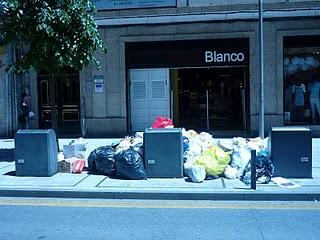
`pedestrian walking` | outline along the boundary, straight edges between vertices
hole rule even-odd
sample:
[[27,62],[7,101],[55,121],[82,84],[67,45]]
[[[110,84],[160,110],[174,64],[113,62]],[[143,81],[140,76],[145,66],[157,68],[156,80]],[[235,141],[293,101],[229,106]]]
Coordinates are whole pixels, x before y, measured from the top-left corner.
[[30,117],[31,109],[31,96],[26,93],[25,92],[22,96],[22,104],[21,102],[22,114],[23,118],[22,119],[22,128],[24,129],[28,129],[29,127],[29,120],[31,116]]

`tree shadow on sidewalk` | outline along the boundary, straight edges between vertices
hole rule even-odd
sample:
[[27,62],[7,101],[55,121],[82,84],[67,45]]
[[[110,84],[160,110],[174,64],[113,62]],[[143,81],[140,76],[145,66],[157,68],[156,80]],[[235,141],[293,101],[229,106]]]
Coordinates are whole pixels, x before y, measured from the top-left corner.
[[15,161],[14,156],[14,148],[10,149],[0,149],[0,162],[11,162]]

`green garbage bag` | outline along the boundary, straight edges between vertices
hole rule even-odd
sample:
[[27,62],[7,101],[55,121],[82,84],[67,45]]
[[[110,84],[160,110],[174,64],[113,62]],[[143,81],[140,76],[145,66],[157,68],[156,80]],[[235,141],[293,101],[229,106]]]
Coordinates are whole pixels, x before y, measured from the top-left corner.
[[195,164],[202,166],[205,168],[207,177],[208,176],[217,176],[223,173],[224,170],[230,161],[230,153],[224,151],[220,148],[217,146],[212,146],[210,149],[204,152],[195,160]]

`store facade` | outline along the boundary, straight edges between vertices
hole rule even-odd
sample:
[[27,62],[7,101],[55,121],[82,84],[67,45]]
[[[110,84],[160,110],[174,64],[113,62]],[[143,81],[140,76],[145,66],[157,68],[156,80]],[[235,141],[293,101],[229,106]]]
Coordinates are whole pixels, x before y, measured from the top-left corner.
[[[107,68],[105,72],[107,81],[113,78],[111,85],[119,87],[121,108],[126,120],[122,122],[125,132],[130,134],[136,131],[143,131],[144,127],[149,127],[156,116],[163,115],[173,119],[175,126],[183,127],[200,131],[207,131],[220,136],[248,135],[256,136],[259,129],[259,48],[257,19],[236,20],[232,21],[222,21],[151,24],[130,24],[128,19],[128,25],[113,25],[104,20],[98,21],[108,46],[112,46],[106,56]],[[287,44],[288,39],[300,38],[316,40],[319,33],[319,18],[312,17],[298,18],[266,18],[264,23],[265,31],[264,39],[265,47],[265,128],[268,132],[271,126],[282,126],[287,125],[287,113],[284,94],[286,74],[285,64]],[[318,124],[310,124],[305,121],[304,125],[310,125],[313,130],[319,129]],[[296,125],[293,121],[288,125]],[[112,95],[110,100],[116,96]]]
[[131,122],[130,127],[132,131],[141,131],[150,126],[157,116],[166,116],[173,119],[176,127],[183,127],[199,131],[226,130],[247,131],[248,116],[247,112],[249,84],[247,77],[249,70],[249,38],[232,38],[230,39],[186,40],[153,42],[133,43],[126,43],[126,66],[128,74],[130,113]]
[[[222,5],[212,6],[206,1],[188,1],[159,1],[162,5],[139,6],[138,1],[126,1],[133,3],[132,7],[101,5],[96,18],[100,33],[108,48],[106,55],[98,51],[96,55],[102,65],[100,69],[90,66],[78,74],[73,72],[70,86],[61,86],[61,93],[67,95],[65,104],[61,103],[61,111],[65,112],[66,124],[61,128],[66,134],[71,133],[89,137],[121,137],[149,127],[157,115],[173,118],[175,126],[209,132],[221,136],[256,136],[259,129],[259,44],[257,7],[248,0],[248,6],[228,5],[223,1],[217,1]],[[302,1],[298,4],[287,3],[287,8],[280,8],[275,4],[265,4],[264,33],[265,129],[268,132],[271,126],[295,125],[308,125],[315,131],[320,130],[319,108],[310,97],[309,85],[318,74],[320,24],[319,3],[312,1]],[[45,114],[46,120],[41,122],[41,112],[47,110],[40,104],[43,99],[40,90],[45,84],[45,76],[38,76],[32,72],[24,83],[30,90],[37,117],[31,127],[38,128],[44,124],[50,125],[50,118]],[[293,98],[298,98],[301,104],[301,93],[293,96],[293,84],[297,83],[298,74],[304,79],[305,90],[297,88],[298,92],[303,92],[304,107],[293,106]]]

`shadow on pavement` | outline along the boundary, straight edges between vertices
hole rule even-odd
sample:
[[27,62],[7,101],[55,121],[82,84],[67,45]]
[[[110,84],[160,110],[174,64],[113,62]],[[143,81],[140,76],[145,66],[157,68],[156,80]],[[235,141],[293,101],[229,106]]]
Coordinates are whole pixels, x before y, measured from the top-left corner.
[[14,148],[10,149],[0,149],[0,162],[13,162],[14,160]]
[[16,176],[16,171],[11,171],[9,172],[8,172],[2,175],[12,176]]

